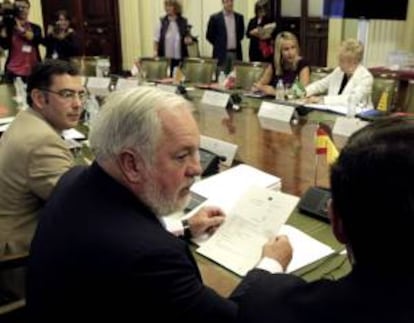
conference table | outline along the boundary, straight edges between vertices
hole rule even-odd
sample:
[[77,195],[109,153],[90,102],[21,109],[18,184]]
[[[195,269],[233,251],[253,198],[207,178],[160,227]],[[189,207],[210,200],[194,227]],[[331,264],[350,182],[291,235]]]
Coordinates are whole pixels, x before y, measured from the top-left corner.
[[[281,129],[266,129],[262,128],[257,115],[262,100],[242,97],[239,110],[227,109],[218,109],[203,105],[200,101],[203,91],[196,89],[187,91],[187,96],[194,104],[194,116],[198,123],[201,134],[232,143],[238,146],[235,158],[237,163],[245,163],[282,179],[282,192],[300,196],[310,187],[315,185],[329,187],[329,167],[324,158],[316,159],[314,142],[315,134],[319,121],[332,126],[336,116],[332,114],[316,111],[312,112]],[[288,219],[288,223],[335,249],[335,253],[319,261],[300,269],[294,273],[309,281],[324,277],[335,279],[341,277],[349,271],[350,267],[346,256],[343,252],[344,246],[338,243],[332,234],[330,225],[326,223],[302,214],[296,209]],[[224,296],[228,296],[242,278],[206,258],[194,252],[198,264],[205,284],[211,287]],[[5,85],[0,85],[0,105],[9,107],[8,116],[17,113],[15,106],[10,98],[11,88]],[[77,151],[76,160],[80,162],[93,159],[90,152],[85,145],[81,151]],[[87,128],[81,124],[79,130],[86,132]],[[192,245],[191,249],[195,252],[196,246]]]
[[[282,191],[293,195],[300,196],[310,187],[315,185],[329,187],[329,166],[323,156],[317,162],[314,143],[316,131],[319,121],[332,126],[336,118],[336,115],[318,111],[311,112],[307,115],[284,127],[269,129],[262,128],[257,114],[262,100],[241,96],[240,110],[226,109],[217,109],[201,103],[202,92],[198,90],[188,91],[188,96],[194,103],[195,108],[194,115],[198,123],[201,134],[235,144],[239,147],[235,158],[237,162],[248,164],[282,179]],[[288,223],[335,249],[335,253],[317,262],[300,269],[294,273],[309,281],[321,278],[339,278],[351,270],[345,254],[342,251],[345,247],[337,242],[332,233],[330,225],[326,223],[302,214],[296,209],[289,218]],[[200,268],[204,282],[224,296],[228,296],[242,278],[204,257],[194,253]]]

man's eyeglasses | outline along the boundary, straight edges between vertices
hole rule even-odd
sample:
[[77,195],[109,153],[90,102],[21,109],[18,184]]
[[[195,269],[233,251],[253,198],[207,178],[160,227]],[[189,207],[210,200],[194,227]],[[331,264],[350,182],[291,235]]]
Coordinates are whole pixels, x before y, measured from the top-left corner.
[[77,96],[81,102],[84,103],[87,101],[88,97],[88,93],[85,91],[76,91],[68,89],[64,89],[57,91],[41,88],[40,90],[44,92],[52,93],[57,95],[66,101],[72,101],[76,99]]

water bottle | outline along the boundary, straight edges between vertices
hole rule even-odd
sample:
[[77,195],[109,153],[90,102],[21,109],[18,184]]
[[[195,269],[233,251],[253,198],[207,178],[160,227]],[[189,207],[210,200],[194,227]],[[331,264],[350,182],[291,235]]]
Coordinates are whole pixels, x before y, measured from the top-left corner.
[[282,79],[279,79],[276,86],[276,94],[275,96],[277,100],[284,100],[285,98],[285,90],[284,86],[283,81]]
[[226,80],[226,76],[224,72],[225,71],[220,71],[218,78],[218,83],[220,87],[220,88],[224,88],[224,84]]
[[100,109],[100,107],[95,95],[91,95],[88,99],[85,104],[85,123],[89,125],[89,126],[93,125],[93,124]]
[[19,108],[23,108],[27,105],[26,100],[26,88],[24,83],[21,77],[16,77],[14,81],[14,84],[16,96],[15,99],[17,103]]
[[105,58],[100,58],[102,59],[97,59],[96,68],[96,76],[99,77],[108,77],[110,73],[110,63],[109,59]]

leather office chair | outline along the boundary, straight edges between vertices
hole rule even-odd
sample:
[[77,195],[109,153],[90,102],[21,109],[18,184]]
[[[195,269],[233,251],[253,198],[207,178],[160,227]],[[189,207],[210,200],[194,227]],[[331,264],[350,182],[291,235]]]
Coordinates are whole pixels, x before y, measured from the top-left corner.
[[98,56],[78,56],[70,58],[70,62],[74,65],[79,69],[81,75],[86,76],[96,76],[96,70],[97,62],[100,57]]
[[374,77],[373,87],[372,92],[372,99],[373,105],[376,109],[378,106],[378,104],[384,92],[388,92],[387,111],[392,112],[390,110],[394,105],[396,101],[396,94],[398,90],[398,81],[395,76],[396,75],[390,74],[383,74]]
[[168,77],[169,59],[162,57],[143,57],[139,59],[143,74],[143,77],[147,80],[156,80],[163,79]]
[[185,76],[185,81],[191,83],[211,83],[212,79],[216,72],[217,66],[217,59],[207,58],[185,58],[183,62],[183,66],[182,70]]
[[[26,302],[24,297],[0,285],[0,322],[5,323],[16,323],[25,322],[25,306]],[[11,270],[18,269],[25,269],[28,258],[28,253],[24,253],[19,255],[7,256],[2,256],[0,259],[0,275],[6,273]]]
[[407,86],[405,97],[404,104],[403,108],[405,112],[412,113],[414,113],[414,80],[410,80],[408,83],[408,88]]
[[199,46],[198,41],[192,41],[194,42],[189,45],[187,45],[188,57],[200,57]]
[[260,79],[268,65],[268,63],[258,62],[245,62],[237,61],[233,63],[233,70],[236,76],[235,83],[235,88],[247,90],[251,89],[254,83],[256,83]]

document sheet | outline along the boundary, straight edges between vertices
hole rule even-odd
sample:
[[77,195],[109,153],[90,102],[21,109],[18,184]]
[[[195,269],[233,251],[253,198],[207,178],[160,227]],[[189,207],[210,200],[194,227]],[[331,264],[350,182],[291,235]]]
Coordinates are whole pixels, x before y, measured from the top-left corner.
[[298,202],[298,198],[291,195],[263,188],[253,186],[243,194],[228,215],[224,223],[213,236],[203,243],[197,252],[209,258],[241,276],[243,276],[258,263],[261,257],[262,247],[268,239],[275,236],[281,227],[286,221]]

